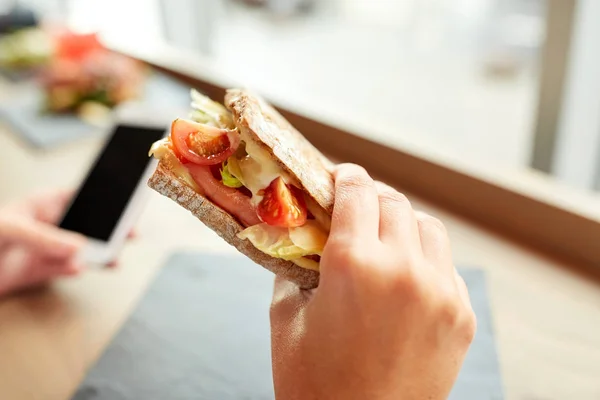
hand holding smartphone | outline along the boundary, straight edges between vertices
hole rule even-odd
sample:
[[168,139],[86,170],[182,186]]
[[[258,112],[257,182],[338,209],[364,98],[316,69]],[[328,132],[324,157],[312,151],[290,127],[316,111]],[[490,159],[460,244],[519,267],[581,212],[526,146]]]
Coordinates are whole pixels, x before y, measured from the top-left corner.
[[148,110],[134,106],[124,106],[114,112],[116,117],[107,140],[66,211],[59,226],[64,229],[80,233],[89,239],[87,244],[80,257],[85,262],[105,265],[115,260],[119,251],[143,208],[146,198],[150,191],[145,184],[155,167],[155,161],[147,155],[152,143],[162,138],[167,132],[169,118],[163,118]]

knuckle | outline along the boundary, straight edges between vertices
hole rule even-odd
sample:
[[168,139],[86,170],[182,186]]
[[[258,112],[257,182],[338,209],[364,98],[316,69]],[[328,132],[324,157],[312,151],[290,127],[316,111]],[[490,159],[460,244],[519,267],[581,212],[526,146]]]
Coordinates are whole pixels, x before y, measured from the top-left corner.
[[440,321],[443,325],[452,328],[459,326],[460,318],[461,320],[462,303],[456,291],[450,284],[442,284],[437,286],[436,290],[437,296],[437,314]]
[[372,186],[372,181],[366,170],[360,166],[352,164],[347,164],[336,176],[336,185],[338,190],[347,191],[352,191],[364,189]]
[[475,314],[471,308],[470,308],[464,312],[464,317],[460,327],[460,331],[463,336],[465,343],[468,344],[472,343],[476,333],[477,329],[477,319]]
[[389,192],[389,196],[391,196],[396,202],[405,204],[410,205],[410,202],[407,196],[404,194],[396,190],[392,190],[394,191]]
[[431,228],[435,229],[444,233],[446,233],[446,228],[441,220],[428,214],[422,213],[418,213],[417,219],[420,225],[424,227]]
[[410,208],[411,204],[408,198],[403,194],[392,188],[391,188],[380,191],[379,194],[380,199],[395,203]]
[[439,309],[438,314],[439,318],[445,326],[453,327],[457,327],[459,325],[460,315],[460,308],[455,299],[443,301]]
[[366,172],[364,168],[359,165],[351,163],[342,163],[337,166],[335,172],[335,176],[339,178],[339,177],[353,175],[357,173],[364,172],[362,173]]
[[351,176],[344,179],[338,182],[338,191],[348,193],[353,193],[362,191],[371,187],[370,183],[366,176]]
[[394,188],[387,184],[383,182],[379,181],[374,181],[377,192],[381,195],[392,192],[397,192]]
[[414,269],[407,263],[399,267],[396,266],[388,280],[393,287],[393,291],[397,293],[402,293],[402,297],[405,299],[411,299],[415,300],[421,297],[421,290],[420,281]]
[[459,297],[450,293],[446,293],[442,295],[438,308],[437,317],[441,324],[452,330],[455,334],[458,340],[468,346],[473,340],[476,332],[477,322],[475,314],[471,308],[466,306],[460,299]]

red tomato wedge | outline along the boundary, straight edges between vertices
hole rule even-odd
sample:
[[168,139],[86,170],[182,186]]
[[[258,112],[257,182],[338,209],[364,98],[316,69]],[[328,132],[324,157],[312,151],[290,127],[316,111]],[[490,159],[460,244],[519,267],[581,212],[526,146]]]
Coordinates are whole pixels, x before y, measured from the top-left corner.
[[100,42],[97,35],[93,33],[91,34],[76,34],[69,31],[58,36],[56,43],[56,56],[60,59],[64,58],[71,59],[81,59],[93,52],[98,51],[107,51]]
[[171,132],[171,139],[175,152],[180,160],[200,165],[213,165],[222,163],[237,150],[240,142],[240,134],[236,131],[219,128],[184,119],[177,119],[172,123]]
[[307,209],[301,192],[296,188],[285,183],[280,176],[271,182],[269,186],[265,189],[263,198],[257,208],[257,213],[261,220],[270,225],[282,227],[297,227],[305,224],[307,217]]

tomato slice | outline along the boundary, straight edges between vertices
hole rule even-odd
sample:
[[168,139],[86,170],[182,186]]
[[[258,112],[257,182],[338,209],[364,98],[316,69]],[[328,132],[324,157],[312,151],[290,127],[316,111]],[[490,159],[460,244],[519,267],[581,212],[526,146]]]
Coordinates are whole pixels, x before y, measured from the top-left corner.
[[56,44],[56,48],[55,53],[58,58],[81,59],[91,53],[97,51],[106,51],[100,42],[97,35],[93,33],[91,34],[77,34],[70,32],[66,32],[58,37]]
[[176,154],[180,160],[200,165],[213,165],[222,163],[237,150],[240,142],[240,136],[238,132],[233,130],[222,129],[188,120],[182,119],[177,119],[172,123],[171,132],[171,139]]
[[285,183],[280,176],[272,181],[268,187],[264,191],[263,198],[257,207],[257,214],[261,220],[270,225],[282,227],[297,227],[305,224],[307,217],[307,209],[302,194],[299,189]]

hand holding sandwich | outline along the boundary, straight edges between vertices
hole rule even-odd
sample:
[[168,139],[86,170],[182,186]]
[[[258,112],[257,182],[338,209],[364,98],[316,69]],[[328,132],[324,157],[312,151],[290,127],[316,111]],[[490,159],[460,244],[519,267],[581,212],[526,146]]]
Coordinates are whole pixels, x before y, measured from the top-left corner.
[[314,292],[308,292],[283,279],[277,278],[271,313],[273,366],[276,397],[282,399],[445,399],[450,392],[474,335],[476,323],[465,284],[453,267],[448,236],[439,220],[414,211],[406,198],[395,190],[371,179],[364,169],[353,165],[341,165],[335,172],[335,201],[330,234],[321,259],[321,274],[319,288]]
[[[277,399],[362,399],[445,399],[453,385],[475,331],[475,319],[464,283],[453,268],[448,238],[441,223],[431,217],[415,213],[404,196],[382,184],[374,182],[362,168],[348,165],[338,167],[333,175],[333,164],[275,109],[260,97],[246,90],[228,89],[223,105],[193,90],[190,118],[174,120],[168,137],[154,144],[149,152],[160,161],[148,186],[180,204],[239,251],[277,276],[272,312],[272,345],[274,379]],[[317,288],[316,292],[301,290]]]

